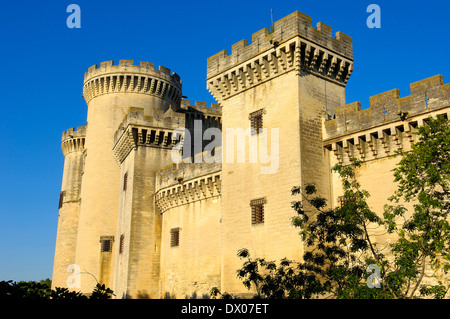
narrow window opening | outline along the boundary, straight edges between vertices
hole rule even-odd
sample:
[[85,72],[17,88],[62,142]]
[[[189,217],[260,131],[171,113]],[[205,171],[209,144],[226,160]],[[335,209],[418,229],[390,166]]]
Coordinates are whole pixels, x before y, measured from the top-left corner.
[[170,245],[171,247],[175,247],[179,246],[179,228],[172,228],[170,231],[171,236]]
[[59,209],[61,209],[62,208],[64,199],[65,191],[63,191],[60,193],[59,200]]
[[128,173],[127,171],[124,175],[123,180],[123,191],[126,191],[127,189],[127,187]]
[[120,255],[123,251],[124,243],[124,237],[123,233],[120,237],[119,250]]

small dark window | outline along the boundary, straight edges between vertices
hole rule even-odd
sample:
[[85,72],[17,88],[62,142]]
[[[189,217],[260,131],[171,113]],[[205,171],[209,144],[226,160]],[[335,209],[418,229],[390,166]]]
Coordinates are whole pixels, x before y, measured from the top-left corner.
[[114,237],[112,236],[104,236],[100,237],[101,248],[101,252],[111,252],[112,250],[112,244],[114,240]]
[[174,228],[170,230],[171,237],[170,244],[171,247],[175,247],[179,246],[179,228]]
[[101,247],[101,251],[104,252],[110,252],[111,250],[111,241],[109,240],[104,240],[102,243]]
[[256,199],[251,201],[250,203],[252,220],[252,224],[259,224],[264,223],[264,206],[266,202],[265,198],[259,198],[261,199]]
[[120,237],[119,249],[119,253],[122,253],[123,251],[124,241],[124,237],[123,233]]
[[128,173],[126,173],[124,174],[123,183],[123,191],[126,191],[127,189],[127,185]]
[[260,133],[260,129],[264,128],[263,127],[263,114],[265,113],[263,109],[256,111],[249,114],[250,126],[252,130],[251,134],[253,135],[258,134]]
[[59,200],[59,209],[61,209],[63,205],[64,195],[65,195],[65,191],[63,191],[60,193]]

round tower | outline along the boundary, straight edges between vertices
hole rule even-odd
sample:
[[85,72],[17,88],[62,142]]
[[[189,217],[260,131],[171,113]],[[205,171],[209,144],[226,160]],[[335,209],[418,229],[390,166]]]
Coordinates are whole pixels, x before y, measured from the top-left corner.
[[[80,208],[80,197],[81,183],[83,171],[83,158],[85,142],[85,126],[76,129],[72,128],[65,131],[62,136],[61,148],[65,158],[63,175],[61,191],[59,199],[59,204],[58,225],[52,281],[52,287],[67,287],[67,280],[70,275],[68,272],[68,266],[75,263],[75,256],[77,237],[79,212]],[[76,282],[73,282],[70,288],[76,288]]]
[[118,238],[114,238],[117,230],[117,221],[119,202],[120,180],[121,182],[120,169],[113,155],[114,135],[119,126],[130,107],[143,108],[146,115],[155,110],[164,111],[168,110],[170,106],[174,109],[178,109],[181,101],[181,85],[180,77],[165,67],[154,68],[154,64],[142,61],[139,66],[133,64],[133,60],[120,60],[118,65],[114,65],[112,61],[102,62],[99,67],[95,65],[90,67],[84,77],[83,95],[88,106],[86,134],[86,154],[83,181],[75,263],[79,266],[82,273],[81,280],[81,292],[86,293],[91,293],[97,281],[112,288],[114,249],[114,245],[118,244]]

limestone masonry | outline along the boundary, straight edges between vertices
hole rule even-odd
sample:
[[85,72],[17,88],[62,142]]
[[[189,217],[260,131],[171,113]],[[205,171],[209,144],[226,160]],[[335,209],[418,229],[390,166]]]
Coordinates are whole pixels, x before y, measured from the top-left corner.
[[[392,156],[397,149],[409,149],[415,138],[414,132],[427,117],[450,113],[450,84],[444,84],[442,75],[438,75],[411,84],[410,96],[401,97],[397,88],[370,98],[370,107],[362,111],[359,101],[346,105],[345,88],[353,70],[352,38],[338,31],[333,38],[331,27],[319,22],[314,29],[310,17],[297,11],[275,22],[273,34],[264,28],[252,35],[252,44],[243,39],[231,46],[231,53],[222,51],[207,59],[207,88],[218,103],[208,106],[203,102],[193,102],[183,99],[181,77],[167,68],[144,61],[136,66],[132,60],[108,61],[90,67],[84,75],[83,94],[88,106],[87,125],[63,132],[61,146],[65,159],[59,206],[59,217],[52,283],[53,287],[66,287],[89,294],[98,281],[112,288],[118,298],[174,298],[209,297],[211,288],[246,296],[249,292],[235,276],[243,262],[235,255],[240,248],[248,248],[252,255],[274,260],[285,258],[301,260],[304,248],[298,230],[290,224],[293,216],[291,188],[313,183],[331,206],[336,206],[342,193],[340,180],[330,169],[337,163],[347,164],[354,156],[364,162],[357,174],[363,188],[370,192],[369,205],[380,214],[383,206],[396,189],[391,171],[399,159]],[[276,161],[276,170],[268,175],[260,172],[271,163],[259,157],[254,161],[248,147],[240,148],[234,145],[234,136],[224,136],[229,128],[243,128],[245,146],[252,140],[267,146],[271,161]],[[205,161],[209,140],[203,140],[200,146],[187,137],[206,133],[209,128],[218,128],[223,133],[221,143],[214,148],[212,161]],[[80,270],[78,287],[67,281],[75,264]],[[391,239],[380,233],[377,239],[384,245]],[[183,161],[174,163],[173,154],[179,154]],[[267,129],[267,134],[260,133],[259,128]]]

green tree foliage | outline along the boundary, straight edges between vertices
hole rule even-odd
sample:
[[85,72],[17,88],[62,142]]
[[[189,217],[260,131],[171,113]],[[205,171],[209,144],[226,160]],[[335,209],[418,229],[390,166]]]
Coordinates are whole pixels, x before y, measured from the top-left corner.
[[[392,245],[392,250],[395,260],[390,272],[386,279],[390,285],[401,288],[398,297],[412,298],[419,289],[420,294],[440,298],[444,297],[449,288],[447,275],[450,268],[450,226],[449,222],[450,202],[450,128],[448,120],[439,115],[436,119],[429,118],[426,124],[418,129],[419,139],[408,152],[399,151],[398,155],[402,157],[397,167],[394,171],[395,181],[399,185],[397,191],[389,200],[395,204],[385,206],[385,219],[389,232],[396,232],[400,238]],[[441,271],[448,282],[441,282],[437,285],[429,286],[422,284],[427,266],[437,272]],[[413,212],[408,217],[405,206],[398,204],[402,200],[406,202],[413,202]],[[403,225],[398,222],[404,220]]]
[[25,299],[31,300],[44,299],[48,299],[51,293],[51,284],[49,279],[38,282],[34,281],[21,281],[17,282],[9,281],[0,281],[0,298]]
[[49,299],[54,300],[90,300],[109,299],[114,295],[112,290],[103,285],[97,284],[93,291],[93,293],[88,297],[80,292],[70,291],[66,288],[62,288],[56,287],[53,291],[51,288],[51,283],[50,278],[39,282],[31,281],[22,281],[18,282],[8,281],[0,281],[0,299],[13,300],[45,300]]
[[[256,291],[255,298],[311,298],[320,297],[354,299],[379,298],[416,298],[423,297],[444,298],[449,291],[448,275],[450,256],[449,198],[450,162],[450,128],[446,118],[428,119],[426,125],[418,129],[419,141],[407,152],[397,152],[402,158],[394,171],[395,181],[399,184],[398,189],[390,199],[393,205],[386,205],[383,216],[376,215],[367,204],[368,192],[362,189],[355,176],[355,172],[362,163],[354,158],[349,166],[337,165],[332,169],[340,175],[344,192],[340,207],[328,209],[326,200],[318,195],[315,185],[308,185],[303,189],[294,186],[291,195],[300,195],[302,200],[291,202],[296,213],[291,222],[299,229],[306,249],[301,262],[284,259],[277,263],[260,258],[252,259],[247,249],[239,250],[238,257],[245,260],[241,269],[237,270],[237,276],[248,289],[252,288]],[[381,253],[369,231],[369,226],[374,227],[385,227],[387,232],[396,234],[395,241]],[[438,281],[436,285],[424,285],[425,271],[427,267],[433,270],[441,270],[447,282]],[[408,213],[405,207],[399,204],[401,200],[414,203],[414,210]],[[221,294],[216,288],[213,292],[215,297]],[[369,269],[379,269],[379,273],[372,273]],[[371,280],[379,279],[379,285]],[[221,297],[230,295],[225,293]]]

